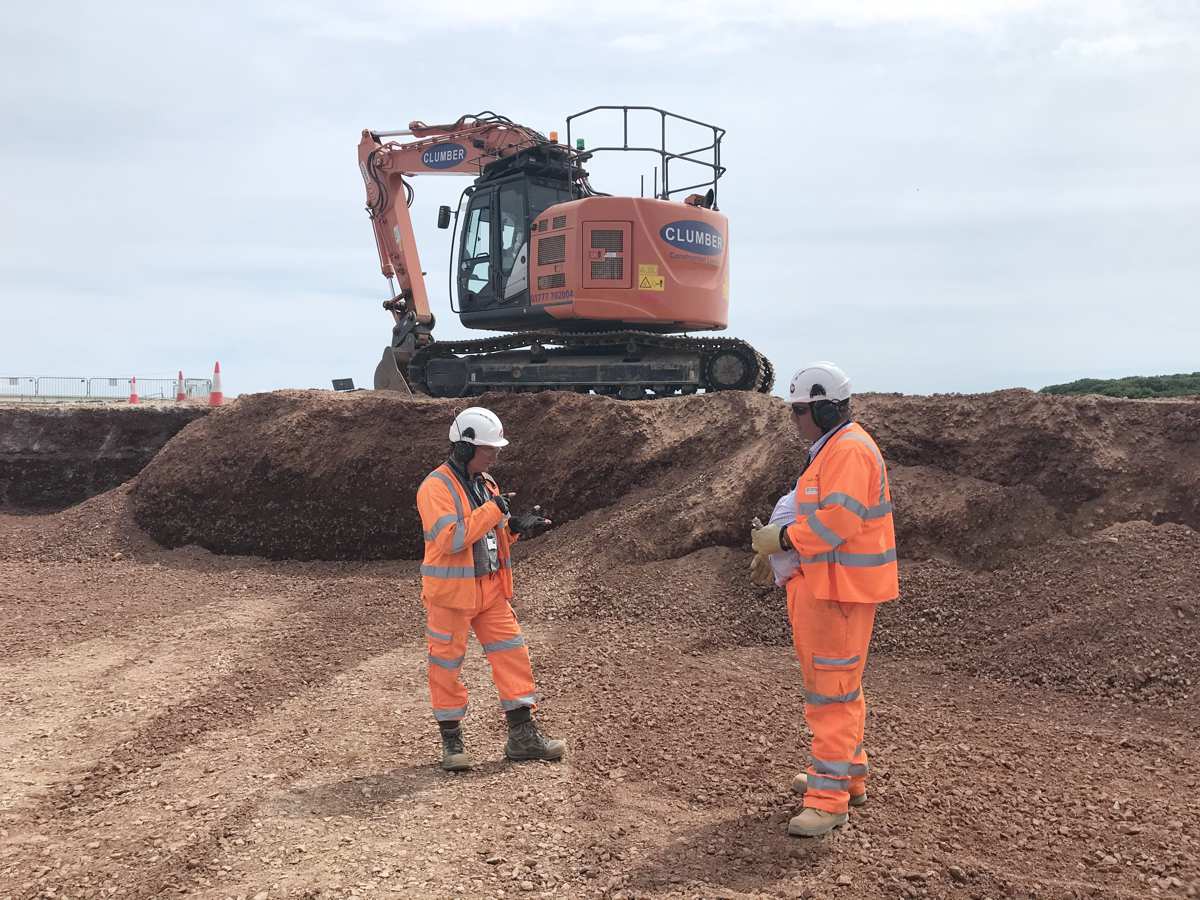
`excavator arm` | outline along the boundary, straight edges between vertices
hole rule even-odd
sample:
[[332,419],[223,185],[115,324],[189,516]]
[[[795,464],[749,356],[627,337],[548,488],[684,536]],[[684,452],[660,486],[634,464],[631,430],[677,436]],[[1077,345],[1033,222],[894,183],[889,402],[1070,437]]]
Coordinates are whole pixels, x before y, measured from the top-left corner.
[[[364,130],[358,149],[359,165],[366,189],[367,209],[372,224],[383,275],[388,279],[392,296],[383,304],[394,316],[393,340],[377,372],[377,383],[382,377],[389,387],[410,392],[403,373],[414,351],[432,342],[433,317],[420,261],[409,209],[413,194],[407,179],[419,174],[479,176],[485,165],[539,143],[548,143],[546,136],[492,113],[482,113],[443,125],[428,125],[419,121],[411,122],[407,130],[384,132]],[[402,144],[390,139],[402,136],[414,139]]]

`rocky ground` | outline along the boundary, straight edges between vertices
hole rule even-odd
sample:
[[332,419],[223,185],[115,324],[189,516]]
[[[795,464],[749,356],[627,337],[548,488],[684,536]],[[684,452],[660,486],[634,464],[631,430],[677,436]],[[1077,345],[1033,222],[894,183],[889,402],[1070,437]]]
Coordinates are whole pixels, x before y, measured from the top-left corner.
[[[571,743],[563,764],[503,762],[503,724],[477,643],[464,670],[474,700],[466,735],[478,767],[465,775],[442,774],[428,705],[417,563],[410,559],[347,560],[339,525],[394,504],[408,482],[382,473],[436,465],[400,461],[441,451],[395,407],[388,428],[348,413],[340,428],[314,429],[325,395],[274,395],[232,405],[185,428],[134,482],[57,513],[0,515],[0,897],[672,897],[953,898],[1179,897],[1200,895],[1200,714],[1195,695],[1200,535],[1193,529],[1197,403],[1170,406],[1178,422],[1137,451],[1111,423],[1136,421],[1151,404],[1047,400],[1012,391],[982,398],[941,398],[957,441],[921,437],[917,398],[873,397],[863,406],[893,466],[901,529],[903,598],[882,611],[867,679],[872,798],[846,828],[818,841],[787,838],[785,820],[799,809],[786,787],[807,754],[798,669],[790,653],[781,591],[749,587],[736,533],[778,486],[769,477],[797,448],[772,436],[779,413],[766,398],[697,398],[672,405],[596,402],[601,427],[580,435],[597,471],[565,436],[593,398],[504,397],[509,437],[541,428],[529,462],[516,442],[500,473],[507,484],[566,510],[561,528],[517,548],[518,609],[530,641],[547,730]],[[232,472],[241,453],[279,493],[268,517],[263,494],[201,491],[212,470],[196,448],[216,446]],[[1007,466],[1004,431],[985,410],[1030,403],[1024,422],[1077,422],[1050,450],[1018,435]],[[220,540],[221,526],[255,533],[282,558],[214,554],[195,544]],[[341,477],[332,441],[350,447],[345,463],[377,487],[340,501],[319,486]],[[166,550],[141,529],[178,528],[192,513],[188,544]],[[292,530],[304,511],[324,510],[331,530]],[[639,477],[623,480],[613,458],[625,439]],[[275,436],[253,444],[254,428],[233,418],[240,405]],[[972,415],[988,452],[972,457],[963,435]],[[577,491],[555,488],[555,463],[578,473]],[[376,442],[391,437],[395,464],[379,467]],[[1029,453],[1055,476],[1011,468]],[[239,442],[214,444],[217,426],[241,433]],[[1072,446],[1085,489],[1069,483]],[[708,433],[732,412],[738,421],[715,438]]]

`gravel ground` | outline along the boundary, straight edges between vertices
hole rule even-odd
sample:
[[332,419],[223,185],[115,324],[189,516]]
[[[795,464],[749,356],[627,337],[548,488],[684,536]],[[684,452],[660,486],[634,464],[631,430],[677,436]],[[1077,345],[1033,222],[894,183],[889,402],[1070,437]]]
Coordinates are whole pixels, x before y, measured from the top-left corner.
[[[798,667],[790,650],[782,592],[748,585],[744,523],[780,490],[796,441],[779,438],[780,411],[770,398],[735,396],[638,404],[541,396],[504,398],[507,429],[531,439],[506,457],[502,481],[525,501],[547,500],[561,526],[516,548],[517,601],[542,694],[541,723],[571,747],[562,764],[504,762],[502,717],[477,643],[464,669],[474,702],[465,728],[475,770],[446,775],[428,705],[418,564],[386,537],[408,533],[415,455],[439,452],[412,424],[444,420],[448,404],[290,392],[241,400],[184,428],[134,481],[57,513],[0,514],[0,898],[173,897],[243,898],[452,897],[1136,898],[1200,896],[1200,738],[1196,502],[1198,404],[1046,399],[1015,391],[978,398],[867,397],[861,407],[893,466],[900,526],[902,599],[882,609],[866,679],[871,799],[844,828],[820,840],[789,839],[785,823],[800,807],[787,787],[808,754]],[[367,559],[348,559],[363,522],[374,523]],[[213,554],[196,543],[228,550],[251,543],[273,558]],[[580,412],[597,412],[596,428],[579,432]],[[931,407],[942,429],[923,437]],[[628,441],[629,469],[612,464]],[[998,420],[1009,409],[1025,429]]]
[[[785,820],[799,809],[786,787],[806,754],[798,671],[787,645],[781,592],[744,588],[745,553],[716,547],[669,563],[636,563],[612,571],[603,596],[621,600],[600,615],[585,601],[594,569],[547,574],[558,551],[536,541],[518,549],[519,600],[544,700],[541,719],[548,731],[571,742],[566,763],[512,765],[502,760],[503,726],[481,652],[474,644],[465,671],[475,701],[466,731],[478,767],[464,776],[441,773],[424,682],[424,647],[415,562],[275,562],[156,547],[129,525],[126,492],[117,491],[61,515],[0,519],[0,598],[5,650],[0,693],[0,897],[589,897],[1180,897],[1200,891],[1197,716],[1192,710],[964,671],[952,640],[932,635],[909,652],[897,603],[868,671],[871,801],[845,829],[819,841],[789,839]],[[905,563],[905,580],[919,586],[921,564]]]

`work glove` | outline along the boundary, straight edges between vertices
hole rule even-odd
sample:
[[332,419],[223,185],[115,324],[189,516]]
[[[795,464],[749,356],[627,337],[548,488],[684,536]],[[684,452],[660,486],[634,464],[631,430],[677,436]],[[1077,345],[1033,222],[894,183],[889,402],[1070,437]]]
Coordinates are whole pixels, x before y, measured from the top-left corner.
[[552,521],[541,514],[541,506],[535,506],[533,512],[514,516],[509,521],[509,528],[516,534],[532,538],[537,536],[552,525]]
[[775,582],[774,573],[767,554],[756,553],[750,564],[750,574],[752,584],[762,587],[774,586]]
[[761,527],[752,529],[751,536],[751,542],[754,550],[758,553],[768,555],[780,552],[785,548],[781,541],[781,534],[784,526],[767,524]]
[[505,517],[510,515],[510,508],[508,500],[506,496],[502,494],[497,494],[490,497],[490,502],[494,503],[501,511]]

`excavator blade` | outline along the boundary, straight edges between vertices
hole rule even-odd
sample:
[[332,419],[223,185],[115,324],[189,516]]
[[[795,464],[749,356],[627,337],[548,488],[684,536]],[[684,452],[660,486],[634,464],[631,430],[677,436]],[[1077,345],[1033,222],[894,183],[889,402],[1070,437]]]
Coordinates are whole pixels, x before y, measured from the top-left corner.
[[384,349],[382,357],[377,366],[374,376],[374,389],[379,390],[387,390],[401,393],[406,396],[412,396],[413,393],[404,375],[398,366],[394,350],[389,346]]

